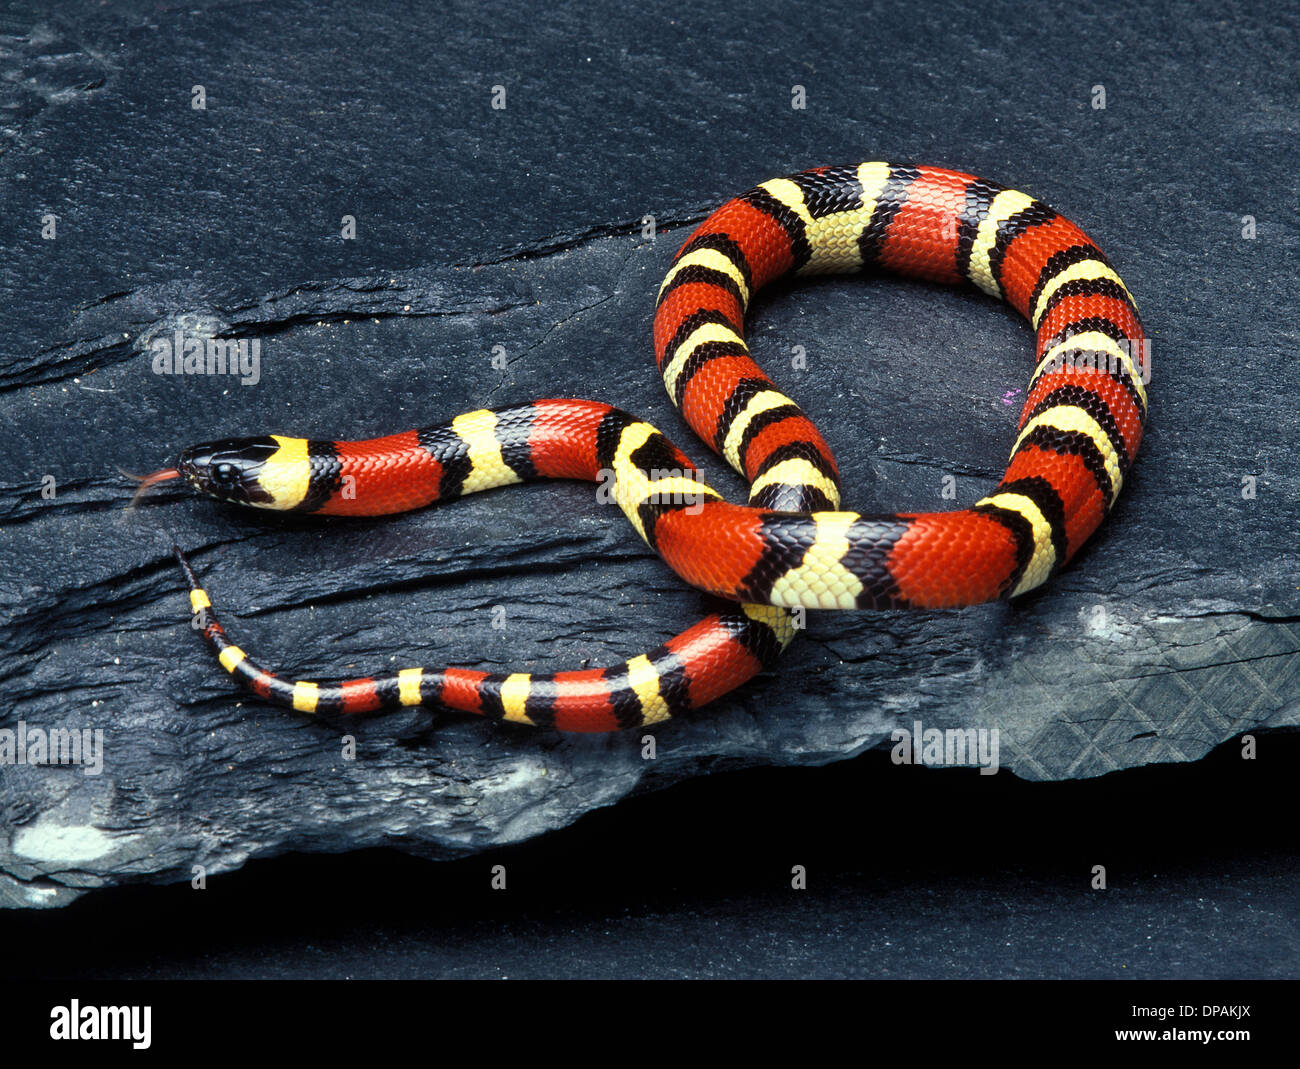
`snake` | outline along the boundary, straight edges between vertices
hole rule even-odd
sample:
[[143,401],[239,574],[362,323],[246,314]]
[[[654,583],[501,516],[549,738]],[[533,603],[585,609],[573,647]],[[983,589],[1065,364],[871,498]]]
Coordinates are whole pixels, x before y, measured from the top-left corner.
[[[562,397],[469,412],[433,426],[356,442],[272,435],[212,441],[183,450],[174,466],[139,478],[140,492],[173,478],[220,502],[322,516],[383,516],[540,478],[596,481],[648,545],[687,583],[732,603],[651,651],[610,667],[542,673],[414,668],[338,682],[290,680],[264,668],[230,639],[184,553],[174,548],[188,587],[193,622],[227,673],[261,699],[305,713],[366,713],[414,705],[453,710],[564,732],[602,732],[654,725],[706,705],[770,667],[799,630],[799,609],[943,609],[1015,597],[1039,587],[1070,561],[1113,508],[1141,442],[1148,406],[1149,350],[1133,296],[1105,254],[1076,224],[1024,193],[945,167],[871,163],[818,168],[763,182],[710,213],[677,251],[656,297],[653,348],[668,394],[696,435],[749,482],[748,502],[736,505],[708,486],[687,456],[650,424],[606,403]],[[757,293],[778,278],[855,273],[891,273],[937,283],[968,284],[1013,306],[1035,331],[1035,360],[1005,473],[996,487],[972,506],[948,511],[866,515],[842,509],[840,471],[827,443],[807,415],[753,360],[745,340],[745,316]]]

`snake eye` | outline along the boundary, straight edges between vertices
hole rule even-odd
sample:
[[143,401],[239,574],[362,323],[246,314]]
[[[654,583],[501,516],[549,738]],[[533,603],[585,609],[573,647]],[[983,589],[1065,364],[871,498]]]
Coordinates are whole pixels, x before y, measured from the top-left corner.
[[235,465],[228,462],[220,462],[212,470],[213,481],[224,488],[233,487],[238,481],[238,471]]

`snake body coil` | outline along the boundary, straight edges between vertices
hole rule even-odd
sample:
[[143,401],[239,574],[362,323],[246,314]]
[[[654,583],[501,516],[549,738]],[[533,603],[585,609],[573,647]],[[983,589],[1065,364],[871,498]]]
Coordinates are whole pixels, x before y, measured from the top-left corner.
[[[379,515],[403,511],[490,488],[542,478],[612,480],[613,496],[640,536],[687,582],[738,603],[734,612],[714,614],[662,646],[614,668],[539,674],[409,668],[394,675],[335,683],[289,682],[262,668],[229,640],[188,564],[181,558],[203,633],[227,671],[261,697],[307,712],[362,712],[423,703],[567,731],[604,731],[655,723],[713,700],[749,679],[776,658],[795,632],[787,608],[938,608],[968,605],[1031,591],[1069,561],[1112,508],[1140,443],[1146,411],[1142,331],[1134,300],[1103,253],[1072,223],[1027,195],[948,169],[865,163],[855,167],[821,168],[764,183],[714,211],[680,248],[659,293],[654,325],[655,353],[666,387],[695,433],[751,483],[748,506],[731,505],[701,481],[693,464],[653,427],[607,404],[556,399],[468,413],[434,427],[357,443],[270,437],[212,443],[185,451],[176,467],[148,480],[181,476],[203,493],[240,504],[326,515]],[[782,276],[856,272],[874,268],[938,282],[968,282],[1010,303],[1036,330],[1035,364],[1006,474],[994,491],[967,510],[870,516],[842,511],[836,460],[813,424],[752,360],[744,339],[744,313],[761,287]]]

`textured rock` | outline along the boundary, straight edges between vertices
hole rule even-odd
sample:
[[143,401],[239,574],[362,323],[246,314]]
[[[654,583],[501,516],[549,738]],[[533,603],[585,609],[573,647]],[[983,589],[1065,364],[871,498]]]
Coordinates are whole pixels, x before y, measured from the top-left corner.
[[[342,4],[262,8],[124,6],[5,26],[3,69],[0,366],[2,727],[102,729],[104,769],[0,766],[0,900],[15,906],[62,905],[86,888],[225,871],[256,855],[390,845],[441,858],[535,836],[603,805],[724,766],[831,762],[885,744],[896,726],[999,728],[1001,768],[1030,779],[1087,777],[1141,764],[1194,760],[1234,734],[1300,723],[1300,608],[1296,495],[1295,330],[1287,301],[1297,244],[1290,71],[1256,61],[1291,16],[1272,14],[1268,25],[1188,17],[1175,41],[1146,13],[1118,28],[1085,13],[1031,42],[1033,11],[950,31],[946,50],[907,7],[841,13],[834,35],[712,9],[620,15],[599,26],[568,6],[524,14],[354,15]],[[196,440],[265,431],[353,438],[439,421],[467,409],[543,396],[594,396],[655,421],[738,500],[743,491],[673,412],[650,360],[652,296],[684,230],[710,206],[762,179],[805,166],[875,157],[951,164],[1030,191],[1077,219],[1113,258],[1138,298],[1154,342],[1152,423],[1117,512],[1065,575],[1019,602],[943,613],[818,615],[778,669],[692,719],[657,730],[657,757],[643,760],[641,735],[575,739],[416,711],[356,722],[302,720],[236,694],[192,631],[169,545],[188,548],[236,640],[268,664],[305,678],[360,673],[420,662],[534,670],[610,663],[655,645],[714,606],[676,580],[586,485],[521,487],[386,521],[315,524],[233,511],[166,489],[133,514],[115,465],[148,471]],[[956,476],[957,506],[982,496],[1001,473],[1028,367],[1029,331],[1010,311],[977,295],[894,280],[828,280],[780,290],[751,317],[755,354],[820,423],[845,472],[846,504],[863,511],[940,508],[944,476]],[[154,375],[147,343],[176,330],[260,341],[259,382]],[[860,43],[884,40],[889,56],[865,61]],[[794,83],[807,87],[807,110],[789,108]],[[806,348],[807,371],[788,369],[793,346]],[[1234,80],[1203,77],[1202,53]],[[1168,120],[1195,114],[1205,139]],[[343,215],[356,218],[357,240],[340,239]],[[192,85],[205,86],[207,110],[191,108]],[[1095,84],[1108,87],[1107,109],[1091,108]],[[508,88],[505,111],[489,107],[497,84]]]

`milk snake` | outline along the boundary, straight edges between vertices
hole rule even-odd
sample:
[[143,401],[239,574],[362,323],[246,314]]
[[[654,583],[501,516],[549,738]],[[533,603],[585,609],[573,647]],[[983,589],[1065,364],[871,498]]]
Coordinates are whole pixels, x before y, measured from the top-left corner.
[[[184,451],[176,466],[142,478],[142,489],[174,477],[221,501],[324,515],[368,516],[395,513],[503,485],[545,478],[603,480],[639,535],[687,582],[739,604],[709,617],[649,653],[610,668],[539,674],[409,668],[392,675],[330,683],[288,681],[261,667],[230,641],[179,548],[197,624],[227,672],[264,699],[305,712],[357,713],[413,705],[442,707],[565,731],[595,732],[654,724],[725,695],[771,663],[795,634],[790,608],[938,608],[968,605],[1029,592],[1070,560],[1111,509],[1140,444],[1146,411],[1144,339],[1134,300],[1106,257],[1075,224],[1022,193],[946,168],[876,163],[817,169],[763,183],[710,214],[678,251],[658,295],[653,334],[656,358],[670,396],[696,434],[751,483],[748,506],[731,505],[701,481],[692,463],[653,427],[609,405],[583,400],[545,400],[460,415],[446,424],[354,443],[270,436],[209,443]],[[781,276],[856,272],[875,268],[937,282],[969,282],[1024,314],[1036,331],[1036,361],[1006,474],[993,492],[963,511],[866,516],[840,510],[840,481],[835,460],[817,428],[751,359],[744,338],[744,313],[759,289]]]

